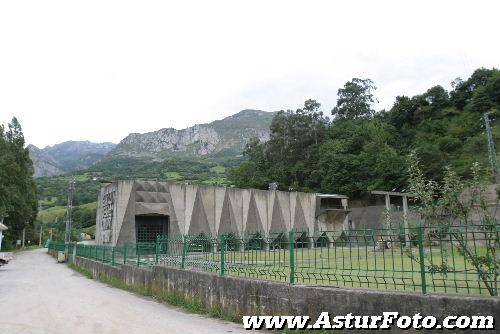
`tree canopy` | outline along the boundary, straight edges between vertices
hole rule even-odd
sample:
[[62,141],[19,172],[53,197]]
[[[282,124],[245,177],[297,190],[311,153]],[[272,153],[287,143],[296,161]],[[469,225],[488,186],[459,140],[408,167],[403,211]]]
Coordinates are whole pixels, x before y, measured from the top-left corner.
[[364,79],[354,78],[343,86],[345,87],[338,89],[338,94],[337,105],[333,108],[332,113],[333,116],[338,119],[345,119],[368,118],[372,116],[374,112],[372,105],[376,100],[373,95],[373,91],[377,89],[371,79]]
[[25,143],[21,126],[15,117],[8,125],[6,130],[4,126],[0,124],[0,219],[4,217],[4,222],[9,228],[6,232],[6,245],[19,236],[21,230],[33,222],[36,216],[37,210],[36,186],[33,180],[33,165],[29,155],[28,149],[24,147]]
[[372,190],[404,190],[408,187],[406,157],[410,151],[415,151],[422,163],[424,175],[435,180],[442,180],[444,167],[452,165],[461,177],[469,177],[471,165],[475,160],[488,167],[487,144],[482,116],[486,112],[491,112],[493,117],[493,133],[495,142],[500,145],[500,128],[495,120],[500,114],[500,70],[479,68],[467,80],[455,79],[449,92],[441,86],[433,86],[423,93],[412,97],[398,96],[390,109],[375,112],[373,105],[376,99],[373,94],[376,89],[373,80],[354,78],[339,89],[337,102],[332,111],[333,120],[324,117],[319,103],[314,100],[306,101],[303,108],[279,112],[272,122],[270,140],[266,142],[252,141],[244,152],[247,161],[232,170],[230,177],[232,184],[241,187],[267,188],[269,183],[277,181],[281,190],[295,190],[345,194],[357,198],[362,197]]

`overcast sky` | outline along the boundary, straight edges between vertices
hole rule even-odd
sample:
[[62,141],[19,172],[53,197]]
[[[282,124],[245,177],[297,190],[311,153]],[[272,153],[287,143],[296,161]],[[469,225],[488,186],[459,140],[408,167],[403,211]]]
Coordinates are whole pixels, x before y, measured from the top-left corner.
[[68,140],[119,141],[130,132],[146,132],[168,127],[181,128],[222,118],[247,108],[272,111],[298,107],[308,98],[317,99],[328,113],[335,104],[337,89],[353,77],[370,78],[377,84],[378,109],[390,107],[398,94],[415,95],[436,84],[449,88],[449,82],[459,76],[465,78],[477,67],[500,67],[499,1],[305,1],[236,1],[165,1],[46,1],[15,1],[0,1],[0,123],[6,123],[15,115],[21,121],[27,142],[42,147]]

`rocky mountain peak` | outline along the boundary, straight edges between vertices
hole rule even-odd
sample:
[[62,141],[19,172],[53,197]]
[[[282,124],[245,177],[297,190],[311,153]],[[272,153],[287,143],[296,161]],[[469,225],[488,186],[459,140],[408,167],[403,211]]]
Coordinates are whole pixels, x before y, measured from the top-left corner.
[[110,152],[110,156],[119,157],[151,158],[161,160],[169,156],[192,157],[222,155],[240,155],[249,139],[256,137],[264,141],[269,139],[269,129],[274,113],[248,109],[231,116],[205,124],[198,124],[184,129],[178,130],[171,128],[165,128],[152,132],[142,134],[132,133],[125,138]]

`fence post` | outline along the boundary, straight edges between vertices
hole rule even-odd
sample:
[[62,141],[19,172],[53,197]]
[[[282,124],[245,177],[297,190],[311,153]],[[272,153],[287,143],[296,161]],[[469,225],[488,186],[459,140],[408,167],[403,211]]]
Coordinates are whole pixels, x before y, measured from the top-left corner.
[[112,266],[116,265],[115,264],[115,248],[116,247],[112,246],[112,257],[111,262],[112,260]]
[[127,248],[127,244],[125,243],[123,247],[124,247],[123,254],[123,264],[126,264],[126,260]]
[[155,246],[155,264],[158,265],[159,259],[159,254],[160,240],[160,236],[157,236],[157,238]]
[[421,282],[421,288],[422,294],[426,294],[426,281],[425,264],[424,260],[425,260],[424,254],[423,241],[423,229],[422,224],[419,224],[418,229],[418,237],[419,257],[420,266]]
[[295,263],[294,254],[295,234],[293,229],[289,231],[289,260],[290,272],[289,283],[294,285],[295,281]]
[[185,265],[187,249],[186,241],[186,237],[187,236],[183,235],[182,242],[182,247],[181,264],[181,269],[185,269]]
[[226,245],[227,241],[225,235],[221,235],[220,238],[220,245],[221,249],[220,258],[220,276],[224,276],[225,274],[225,261],[226,249]]
[[140,255],[139,248],[139,244],[136,244],[136,249],[137,263],[137,267],[139,267],[140,263]]
[[74,245],[72,256],[72,262],[75,263],[75,259],[77,255],[78,250],[77,246],[77,242],[75,240]]

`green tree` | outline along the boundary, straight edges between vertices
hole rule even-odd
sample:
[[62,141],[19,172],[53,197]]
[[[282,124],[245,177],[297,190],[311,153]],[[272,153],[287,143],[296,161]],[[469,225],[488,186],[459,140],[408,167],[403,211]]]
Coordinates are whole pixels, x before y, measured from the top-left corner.
[[247,187],[256,186],[263,189],[271,182],[278,182],[280,189],[308,190],[314,178],[317,150],[320,144],[324,139],[329,120],[324,117],[319,103],[314,100],[306,100],[303,107],[296,110],[280,111],[274,118],[270,127],[270,140],[264,144],[253,140],[247,147],[244,154],[248,160],[233,170],[230,176],[231,182],[240,187]]
[[281,189],[288,189],[292,188],[296,190],[303,189],[306,185],[306,181],[315,168],[314,164],[316,152],[320,143],[324,140],[327,127],[328,127],[328,119],[324,117],[320,108],[320,104],[313,100],[307,100],[304,105],[304,108],[300,108],[294,111],[290,110],[285,112],[281,111],[274,118],[270,128],[271,132],[270,139],[266,144],[265,150],[267,159],[270,163],[269,168],[269,175],[271,180],[279,183]]
[[[442,182],[427,179],[422,171],[421,164],[416,154],[412,152],[409,156],[409,184],[411,192],[419,197],[419,204],[417,210],[423,219],[428,239],[432,240],[434,235],[437,242],[450,238],[457,251],[476,272],[479,284],[483,285],[493,297],[498,295],[498,279],[500,275],[500,262],[498,256],[500,245],[498,223],[488,204],[485,194],[486,186],[484,175],[478,163],[473,163],[471,169],[471,176],[469,180],[462,180],[450,166],[445,168]],[[443,251],[440,259],[425,257],[423,260],[428,272],[445,276],[454,270],[449,264],[449,252]],[[481,240],[481,244],[484,244],[485,252],[477,251],[476,240]],[[421,262],[408,250],[407,255],[416,262]],[[498,207],[499,202],[498,193],[495,206]]]
[[33,223],[37,212],[36,186],[33,180],[33,165],[28,151],[24,146],[25,142],[21,126],[16,118],[13,118],[6,132],[3,126],[0,127],[0,215],[5,217],[4,222],[9,228],[6,232],[6,246],[15,239],[19,237],[21,230]]
[[329,131],[329,138],[321,145],[318,164],[321,182],[319,190],[323,192],[345,194],[352,197],[362,197],[372,190],[391,190],[395,188],[401,188],[405,186],[405,164],[404,157],[400,156],[393,146],[394,138],[392,134],[394,130],[390,125],[379,119],[367,120],[358,119],[346,121],[338,124],[333,124]]
[[376,100],[373,95],[373,91],[377,89],[372,80],[366,79],[353,78],[353,79],[345,84],[344,87],[338,90],[338,98],[336,106],[332,109],[332,115],[337,119],[346,119],[369,118],[374,114],[374,110],[372,109],[372,105]]
[[453,105],[458,109],[462,110],[471,100],[475,91],[480,87],[486,85],[487,83],[495,72],[498,73],[498,70],[494,69],[489,69],[481,68],[474,71],[470,78],[465,81],[459,78],[455,79],[452,83],[453,89],[450,94],[450,99]]
[[260,142],[258,138],[253,138],[247,145],[243,154],[248,160],[230,170],[229,177],[232,182],[239,187],[248,187],[252,188],[265,189],[271,181],[268,174],[269,163],[267,160],[265,152],[265,144]]

